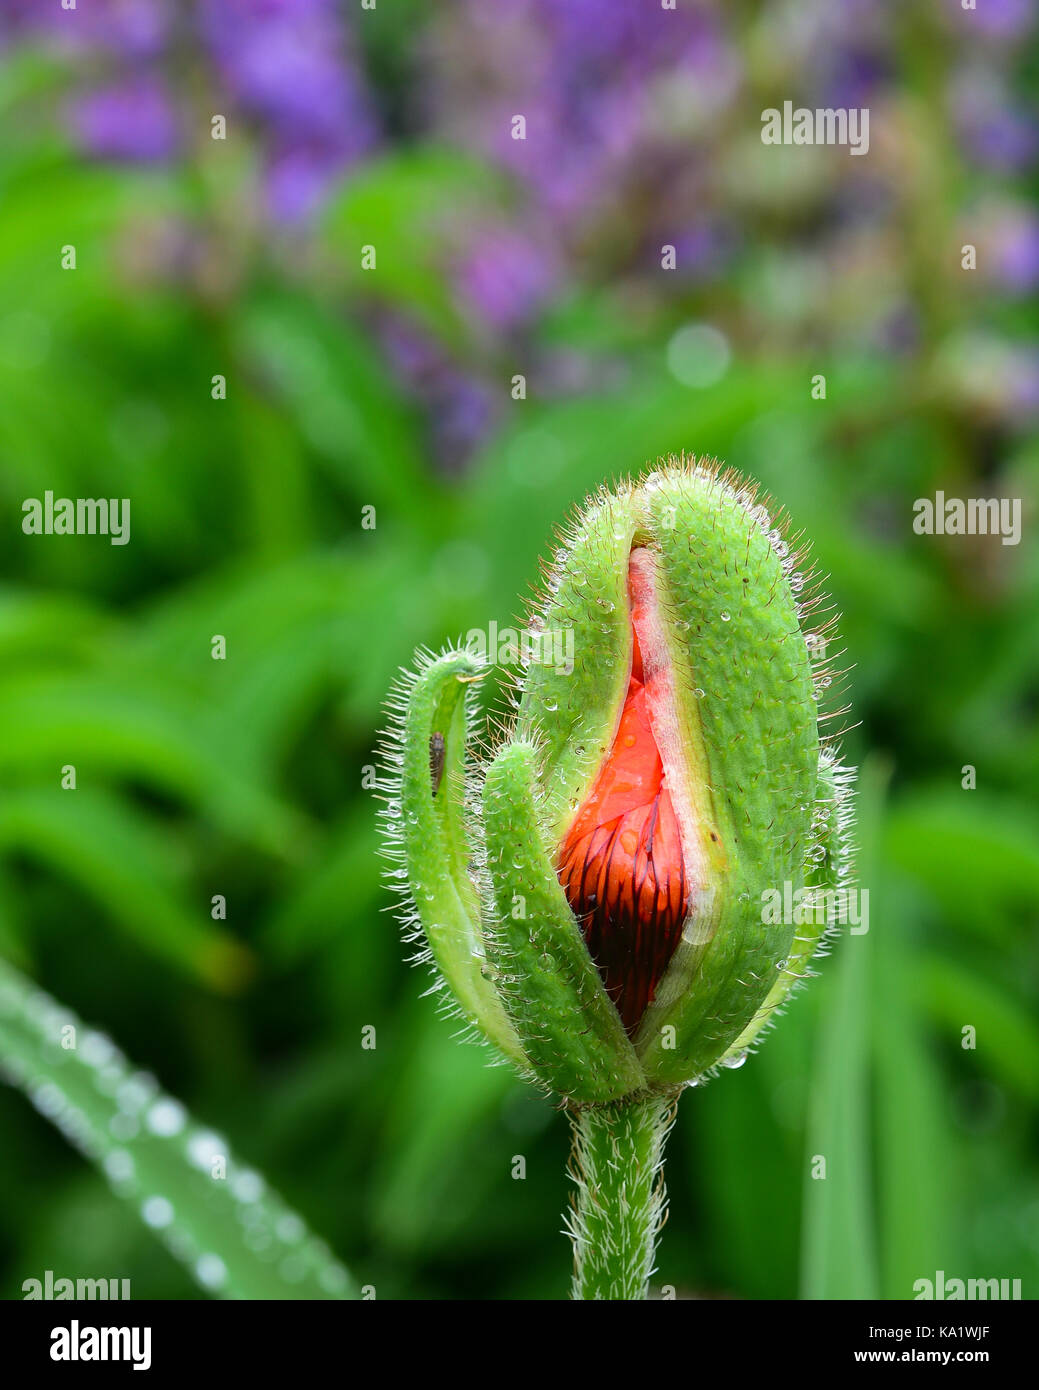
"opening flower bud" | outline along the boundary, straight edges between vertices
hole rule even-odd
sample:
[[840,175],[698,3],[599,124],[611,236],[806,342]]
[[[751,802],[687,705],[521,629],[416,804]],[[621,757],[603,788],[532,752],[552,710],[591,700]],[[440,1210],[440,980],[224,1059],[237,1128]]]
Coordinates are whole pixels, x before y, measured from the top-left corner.
[[[766,506],[736,477],[684,459],[588,501],[552,558],[544,597],[535,604],[529,628],[546,639],[542,650],[573,652],[567,663],[533,660],[519,683],[516,714],[488,765],[472,770],[468,742],[480,660],[473,652],[449,652],[429,662],[401,690],[400,753],[387,789],[402,788],[402,816],[392,821],[391,851],[404,859],[414,922],[465,1015],[545,1086],[574,1104],[600,1104],[682,1086],[743,1053],[799,978],[825,929],[809,935],[794,922],[766,920],[762,898],[836,881],[842,867],[848,781],[820,729],[819,690],[830,686],[801,565]],[[823,845],[819,825],[839,829]]]

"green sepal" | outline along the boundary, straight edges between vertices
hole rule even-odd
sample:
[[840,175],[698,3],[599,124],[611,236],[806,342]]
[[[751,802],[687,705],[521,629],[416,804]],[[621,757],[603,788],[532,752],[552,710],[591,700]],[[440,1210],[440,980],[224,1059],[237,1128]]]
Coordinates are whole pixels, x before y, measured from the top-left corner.
[[[835,762],[824,752],[820,758],[815,806],[816,835],[807,857],[804,874],[804,887],[834,890],[845,888],[850,868],[848,845],[843,823],[843,804],[847,793]],[[795,922],[789,955],[780,965],[771,989],[747,1027],[721,1060],[723,1064],[743,1056],[771,1024],[792,993],[809,974],[809,964],[823,941],[839,924],[834,898],[825,901],[825,911],[813,915],[807,922]]]
[[488,931],[488,947],[498,975],[499,990],[536,1078],[561,1097],[580,1103],[613,1101],[642,1089],[645,1082],[636,1054],[591,958],[543,844],[539,819],[538,755],[531,743],[518,741],[502,747],[488,769],[483,791],[483,817],[488,872],[493,892],[496,925]]
[[[419,671],[408,694],[401,745],[401,836],[407,880],[416,914],[436,965],[467,1019],[476,1024],[491,1042],[516,1061],[525,1064],[522,1049],[494,988],[480,924],[479,898],[468,870],[470,852],[465,801],[468,721],[467,698],[483,671],[472,655],[463,651],[447,651]],[[443,737],[443,762],[435,795],[430,743],[435,733]]]
[[551,591],[536,612],[537,627],[560,637],[572,632],[574,669],[568,671],[547,663],[531,665],[524,678],[517,725],[519,736],[536,739],[541,759],[541,784],[544,791],[543,818],[546,831],[558,842],[589,789],[614,739],[630,676],[631,646],[627,585],[628,559],[639,518],[629,492],[621,495],[602,494],[580,517],[553,570]]
[[809,654],[799,624],[798,607],[780,558],[755,516],[749,500],[711,472],[658,474],[647,480],[642,494],[659,566],[660,602],[667,615],[678,719],[685,733],[704,882],[693,887],[699,899],[635,1039],[641,1061],[651,1081],[676,1083],[696,1077],[716,1063],[748,1025],[772,987],[778,964],[790,955],[794,927],[764,926],[761,913],[762,891],[789,880],[796,889],[803,881],[820,752]]

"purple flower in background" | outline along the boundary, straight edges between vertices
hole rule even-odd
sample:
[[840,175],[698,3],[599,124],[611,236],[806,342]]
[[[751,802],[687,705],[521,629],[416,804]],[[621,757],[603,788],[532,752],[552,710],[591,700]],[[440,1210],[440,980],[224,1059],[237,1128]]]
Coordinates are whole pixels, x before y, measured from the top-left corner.
[[1011,295],[1026,295],[1039,288],[1039,217],[1030,211],[1021,210],[998,221],[993,231],[990,245],[993,258],[993,274],[1003,289]]
[[966,146],[977,163],[997,171],[1012,173],[1027,169],[1035,160],[1039,144],[1039,128],[1034,117],[1006,107],[979,115],[978,119],[964,128],[963,135]]
[[128,58],[145,59],[157,56],[166,47],[173,16],[171,0],[81,0],[76,10],[63,10],[59,0],[3,0],[7,18],[12,19],[24,29],[45,34],[61,47],[92,47],[109,50]]
[[952,113],[967,151],[977,163],[997,171],[1017,172],[1027,168],[1035,159],[1039,146],[1039,124],[1033,111],[1014,104],[1006,84],[995,72],[972,68],[961,73],[950,89],[950,102]]
[[382,313],[373,327],[396,374],[418,391],[425,383],[432,380],[443,364],[443,351],[430,336],[414,323],[398,314]]
[[478,446],[491,432],[497,416],[497,394],[477,377],[462,370],[449,359],[444,348],[417,324],[397,314],[383,313],[374,321],[373,327],[396,377],[427,416],[432,449],[443,470],[449,473],[459,471]]
[[71,124],[81,146],[94,157],[118,161],[156,162],[168,159],[175,153],[179,140],[177,119],[165,86],[158,77],[142,75],[104,86],[77,98],[70,107]]
[[832,53],[822,101],[822,105],[846,108],[868,106],[871,100],[890,78],[890,67],[885,58],[874,52],[849,48]]
[[342,160],[334,153],[318,148],[293,146],[274,152],[266,163],[264,180],[267,211],[274,221],[288,225],[304,223],[321,204],[329,187],[342,165]]
[[220,77],[233,103],[260,121],[273,140],[275,149],[267,168],[267,202],[274,216],[283,221],[303,221],[319,204],[336,175],[374,144],[376,125],[367,90],[346,46],[346,31],[331,0],[202,0],[199,13],[200,28]]
[[[556,229],[565,235],[594,215],[601,200],[620,201],[627,181],[640,177],[642,157],[662,145],[661,100],[695,103],[706,91],[715,115],[732,91],[733,51],[721,36],[716,19],[704,9],[687,6],[673,12],[635,0],[566,0],[498,0],[491,14],[482,0],[464,0],[443,12],[435,32],[433,121],[460,145],[477,150],[513,172],[526,185]],[[525,140],[514,138],[513,118],[521,114],[526,122]]]
[[[200,13],[202,29],[226,88],[237,104],[269,122],[283,136],[323,140],[342,148],[354,147],[367,132],[367,110],[356,102],[357,92],[342,62],[341,28],[336,21],[334,8],[319,0],[204,0]],[[362,129],[356,129],[358,116]]]
[[660,245],[669,244],[675,246],[675,273],[681,280],[698,281],[706,280],[720,272],[728,259],[734,255],[740,243],[738,228],[715,221],[702,220],[683,227],[675,234],[670,228],[658,227],[647,244],[646,259],[651,260],[658,254]]
[[455,287],[462,301],[477,317],[496,331],[507,332],[530,319],[552,291],[558,279],[558,269],[553,254],[532,236],[505,225],[480,227],[470,232],[469,247],[453,268]]
[[[269,143],[265,165],[265,194],[272,217],[283,222],[302,222],[316,209],[334,179],[376,140],[376,124],[367,90],[350,53],[339,7],[331,0],[199,0],[195,9],[201,34],[218,77],[213,109],[252,116]],[[81,0],[77,10],[62,10],[56,1],[5,0],[7,23],[40,35],[59,49],[98,50],[121,67],[105,86],[76,100],[71,109],[76,136],[88,152],[102,159],[155,161],[175,153],[178,133],[169,97],[158,77],[126,70],[125,63],[157,59],[169,51],[174,20],[186,21],[172,0]]]
[[110,0],[97,5],[96,1],[87,7],[92,18],[85,27],[90,42],[115,49],[132,58],[156,57],[166,45],[172,21],[171,8],[167,0]]
[[449,473],[459,471],[494,427],[497,411],[496,395],[486,384],[474,376],[460,371],[447,371],[438,381],[436,391],[429,401],[433,450],[443,469]]
[[1039,416],[1039,353],[1033,350],[1022,352],[1019,356],[1013,382],[1012,402],[1018,413],[1026,420],[1033,420]]
[[1025,35],[1034,23],[1036,10],[1034,0],[978,0],[976,8],[969,11],[964,10],[959,0],[950,0],[954,5],[965,27],[990,39],[999,40],[1013,40]]

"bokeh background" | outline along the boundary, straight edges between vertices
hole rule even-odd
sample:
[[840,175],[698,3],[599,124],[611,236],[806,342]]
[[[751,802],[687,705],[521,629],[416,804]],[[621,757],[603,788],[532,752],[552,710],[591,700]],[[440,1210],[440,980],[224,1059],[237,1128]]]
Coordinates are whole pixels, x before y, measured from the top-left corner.
[[[459,1046],[404,960],[376,859],[375,800],[364,787],[389,682],[415,648],[514,617],[558,520],[590,488],[673,449],[718,456],[762,482],[807,532],[844,620],[850,759],[866,762],[860,832],[872,931],[843,941],[749,1065],[685,1097],[669,1154],[670,1213],[657,1277],[686,1296],[909,1295],[919,1277],[1021,1277],[1026,1298],[1039,1290],[1039,812],[1039,555],[1033,541],[1039,362],[1033,337],[1039,261],[1036,9],[1031,0],[797,0],[768,4],[638,0],[383,0],[372,10],[331,0],[80,0],[79,4],[0,2],[0,517],[0,954],[109,1035],[266,1174],[379,1297],[563,1297],[566,1122],[475,1048]],[[178,1264],[17,1090],[0,1089],[0,1293],[43,1271],[131,1277],[135,1298],[201,1296]],[[785,101],[870,108],[870,152],[762,146],[760,111]],[[1023,498],[1023,542],[914,535],[912,502],[935,493]],[[132,541],[21,535],[21,503],[50,489],[57,496],[131,498]],[[826,1183],[808,1177],[815,1153],[830,1159]],[[78,790],[59,790],[63,764],[77,765]],[[978,246],[978,269],[961,269],[962,244]],[[227,922],[211,920],[212,895],[226,895]],[[212,635],[226,636],[227,661],[210,659]]]

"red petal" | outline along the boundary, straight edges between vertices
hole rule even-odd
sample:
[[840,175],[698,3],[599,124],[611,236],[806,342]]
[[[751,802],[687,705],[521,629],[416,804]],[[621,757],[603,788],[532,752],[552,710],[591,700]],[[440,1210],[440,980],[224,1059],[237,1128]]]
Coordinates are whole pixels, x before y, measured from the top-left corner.
[[[680,831],[650,718],[640,646],[633,621],[631,677],[614,744],[585,803],[579,811],[561,847],[558,874],[570,905],[581,926],[588,946],[629,1035],[634,1034],[679,941],[689,902]],[[633,613],[648,596],[628,581]]]

